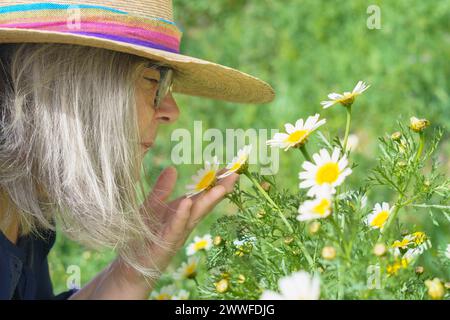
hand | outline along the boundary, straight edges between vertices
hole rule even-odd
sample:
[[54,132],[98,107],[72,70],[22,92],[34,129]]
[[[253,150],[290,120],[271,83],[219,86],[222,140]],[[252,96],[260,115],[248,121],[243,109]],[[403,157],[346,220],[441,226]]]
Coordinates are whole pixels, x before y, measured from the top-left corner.
[[[181,197],[173,201],[167,203],[166,201],[170,196],[175,186],[177,178],[177,172],[175,168],[169,167],[162,172],[158,178],[153,190],[143,204],[147,211],[155,214],[157,219],[162,222],[162,228],[158,232],[159,237],[164,241],[170,244],[170,250],[162,250],[162,248],[156,245],[151,245],[148,249],[148,256],[160,271],[164,270],[168,265],[176,252],[182,247],[191,232],[200,221],[224,198],[226,194],[232,192],[234,185],[240,176],[233,174],[223,179],[219,180],[216,186],[191,198]],[[136,271],[130,269],[125,267],[126,272],[131,274],[126,274],[127,279],[133,279],[140,278]],[[149,261],[147,264],[144,260],[144,265],[152,266]]]

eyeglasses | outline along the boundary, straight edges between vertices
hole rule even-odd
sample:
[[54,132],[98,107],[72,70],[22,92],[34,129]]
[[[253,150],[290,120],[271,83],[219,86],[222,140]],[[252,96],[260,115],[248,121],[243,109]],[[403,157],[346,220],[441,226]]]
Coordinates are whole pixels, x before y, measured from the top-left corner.
[[163,100],[167,95],[168,93],[172,91],[173,81],[173,70],[167,67],[159,67],[158,69],[160,72],[160,79],[157,91],[155,96],[154,105],[155,110],[159,108],[160,107]]

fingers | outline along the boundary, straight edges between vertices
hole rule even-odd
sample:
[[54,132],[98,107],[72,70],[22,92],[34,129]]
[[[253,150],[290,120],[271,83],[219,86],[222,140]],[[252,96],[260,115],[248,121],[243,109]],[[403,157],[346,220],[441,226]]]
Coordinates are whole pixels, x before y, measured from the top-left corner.
[[219,179],[218,185],[221,185],[225,187],[227,193],[231,193],[233,191],[235,183],[236,183],[239,178],[239,175],[235,173],[233,173],[227,177],[220,180]]
[[177,170],[173,167],[168,167],[162,171],[157,180],[151,192],[146,201],[148,205],[149,205],[156,210],[157,206],[163,204],[165,200],[169,197],[173,190],[177,179]]
[[186,231],[188,222],[191,214],[191,210],[193,203],[191,199],[186,198],[186,199],[181,200],[175,214],[172,218],[166,234],[166,240],[172,243],[182,243],[187,236]]
[[191,230],[195,227],[204,216],[208,213],[223,199],[227,192],[226,188],[222,185],[217,185],[207,192],[203,194],[194,202],[188,228]]

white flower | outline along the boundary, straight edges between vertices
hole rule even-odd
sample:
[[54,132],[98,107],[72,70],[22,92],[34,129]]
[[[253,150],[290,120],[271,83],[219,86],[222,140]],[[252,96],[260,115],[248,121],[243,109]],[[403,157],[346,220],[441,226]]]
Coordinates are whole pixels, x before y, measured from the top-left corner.
[[202,192],[202,191],[207,190],[215,185],[216,179],[216,175],[219,165],[216,155],[213,159],[212,163],[208,161],[205,161],[205,167],[199,170],[196,175],[192,176],[194,184],[187,186],[188,191],[186,194],[187,197],[190,197]]
[[380,205],[380,203],[376,203],[371,214],[368,216],[366,221],[367,225],[375,229],[379,229],[382,230],[389,217],[390,213],[391,215],[392,208],[390,208],[388,203],[384,202]]
[[267,145],[274,147],[284,148],[286,152],[289,148],[299,146],[305,143],[309,135],[319,127],[326,123],[325,118],[319,121],[319,114],[315,114],[314,116],[309,116],[305,123],[303,119],[296,120],[295,126],[289,123],[285,124],[285,129],[287,133],[276,133],[272,139],[267,141]]
[[189,292],[183,289],[181,289],[178,293],[177,295],[173,296],[172,300],[188,300],[189,298],[189,294],[190,296]]
[[248,160],[252,149],[252,145],[246,145],[248,146],[244,146],[241,150],[239,150],[237,155],[226,167],[227,171],[223,174],[218,177],[218,179],[221,179],[226,177],[230,175],[235,172],[240,173],[241,173],[240,170],[248,164]]
[[249,243],[253,245],[256,243],[256,237],[252,236],[253,237],[246,237],[241,240],[237,239],[234,240],[233,243],[236,247],[241,247]]
[[160,289],[160,291],[156,291],[156,290],[151,293],[151,298],[154,300],[172,300],[175,292],[175,285],[172,284],[172,285],[165,286]]
[[343,94],[333,93],[329,94],[328,97],[331,100],[322,101],[321,104],[322,105],[324,109],[332,106],[337,103],[339,103],[345,106],[349,106],[353,104],[355,97],[361,94],[367,89],[371,86],[367,85],[364,81],[359,81],[355,87],[354,88],[352,92],[344,92]]
[[309,196],[313,196],[317,194],[321,185],[328,184],[333,188],[343,183],[346,177],[352,173],[351,169],[347,167],[348,161],[345,155],[340,159],[340,151],[336,147],[331,156],[326,149],[321,149],[319,153],[314,154],[313,157],[315,164],[308,161],[305,161],[302,166],[305,171],[299,173],[299,177],[302,181],[299,186],[301,188],[310,188],[307,194]]
[[190,257],[187,262],[183,262],[182,264],[174,274],[174,278],[178,280],[195,278],[197,274],[198,265],[200,260],[198,257]]
[[320,295],[320,280],[317,276],[311,277],[307,272],[303,271],[299,271],[290,275],[291,276],[284,277],[279,280],[279,287],[280,293],[268,290],[264,291],[260,299],[263,300],[318,300]]
[[450,259],[450,244],[448,244],[447,247],[445,254],[448,259]]
[[212,238],[210,234],[207,234],[202,237],[196,236],[193,241],[192,243],[187,246],[186,251],[187,255],[190,256],[196,253],[201,250],[203,250],[207,251],[212,247],[213,243]]
[[332,194],[336,191],[328,184],[324,184],[319,187],[317,194],[315,199],[305,201],[299,208],[298,213],[297,220],[302,221],[314,219],[325,218],[331,214],[332,210]]

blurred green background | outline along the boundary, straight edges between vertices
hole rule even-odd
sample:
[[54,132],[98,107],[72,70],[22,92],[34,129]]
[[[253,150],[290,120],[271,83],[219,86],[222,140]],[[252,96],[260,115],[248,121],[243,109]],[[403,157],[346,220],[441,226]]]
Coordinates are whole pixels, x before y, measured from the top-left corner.
[[[282,129],[284,124],[320,112],[328,121],[324,134],[344,136],[345,113],[340,106],[321,111],[320,101],[326,99],[328,93],[350,91],[360,79],[372,85],[355,104],[352,131],[360,140],[354,154],[360,165],[351,177],[350,184],[360,185],[366,177],[367,170],[374,165],[377,149],[377,137],[396,131],[397,121],[408,122],[411,116],[424,117],[430,120],[434,126],[450,127],[450,2],[441,0],[420,1],[402,0],[382,1],[332,0],[200,0],[190,1],[174,0],[175,19],[184,31],[182,49],[183,53],[229,66],[259,77],[272,85],[277,95],[275,101],[265,105],[240,105],[175,94],[181,113],[179,122],[161,129],[156,147],[147,155],[146,162],[155,178],[165,166],[171,165],[170,152],[175,143],[170,141],[171,132],[178,127],[192,131],[194,121],[202,121],[203,129],[216,128],[223,130],[227,128],[267,128]],[[114,256],[112,252],[95,252],[81,247],[58,234],[57,242],[49,258],[55,292],[66,291],[67,269],[70,265],[80,265],[82,286],[103,269]],[[298,183],[297,173],[300,167],[300,155],[295,152],[280,152],[280,170],[277,177],[284,187],[296,192]],[[193,233],[200,234],[208,232],[210,224],[220,215],[232,213],[234,209],[224,201]],[[176,194],[181,195],[191,176],[200,166],[180,164]],[[439,158],[443,173],[450,173],[450,144],[447,132],[442,143]],[[373,14],[367,12],[369,5],[378,5],[381,11],[381,29],[369,29],[366,22]],[[369,196],[370,203],[390,196],[384,189]],[[184,258],[184,251],[176,256],[169,272]],[[315,151],[314,137],[310,148]]]

